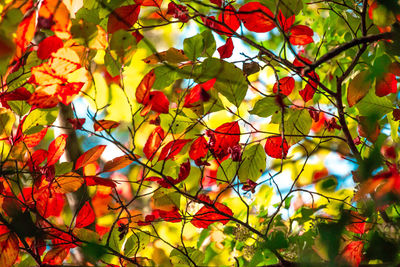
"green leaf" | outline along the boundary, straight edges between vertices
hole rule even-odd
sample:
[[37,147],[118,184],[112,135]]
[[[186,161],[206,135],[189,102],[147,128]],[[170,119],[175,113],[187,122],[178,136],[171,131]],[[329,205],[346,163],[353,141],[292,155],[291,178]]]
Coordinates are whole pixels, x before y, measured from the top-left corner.
[[104,56],[104,63],[106,67],[108,73],[113,77],[120,75],[120,71],[122,66],[120,62],[112,57],[110,53],[108,51]]
[[183,43],[184,52],[187,57],[191,60],[194,61],[202,54],[204,47],[203,36],[200,34],[198,34],[194,36],[189,38],[186,38]]
[[[123,241],[123,238],[121,241],[119,237],[120,233],[116,227],[114,227],[112,231],[107,234],[110,235],[109,244],[108,244],[110,248],[114,249],[115,251],[120,252]],[[103,240],[107,240],[108,236],[107,235],[103,237]]]
[[[274,97],[264,97],[256,102],[253,109],[249,112],[252,114],[256,115],[260,117],[268,117],[282,110],[281,109],[281,108],[277,103]],[[286,97],[283,102],[289,106],[290,102]]]
[[63,162],[61,163],[56,163],[55,168],[55,175],[61,175],[72,171],[74,162]]
[[217,175],[218,183],[222,183],[222,181],[230,182],[236,175],[238,170],[239,164],[240,163],[236,161],[232,161],[232,160],[233,159],[229,158],[224,161],[221,164],[218,168]]
[[[186,247],[186,251],[187,251],[188,257],[181,252],[182,251],[185,251],[185,248],[181,247],[178,247],[181,251],[177,250],[178,249],[173,249],[170,254],[170,259],[174,267],[175,266],[194,266],[193,262],[199,265],[202,265],[204,258],[204,254],[200,251],[194,248],[190,247]],[[187,258],[189,257],[192,261],[191,261]]]
[[[284,131],[285,137],[289,145],[291,146],[304,139],[303,135],[307,135],[311,128],[312,120],[307,110],[301,109],[303,110],[293,109],[286,109],[285,119],[284,124]],[[280,121],[280,130],[282,130],[282,126]],[[291,135],[299,135],[297,136],[289,136]]]
[[201,78],[205,78],[205,80],[209,80],[213,78],[217,78],[214,88],[220,93],[224,96],[233,104],[238,107],[239,107],[245,96],[247,92],[248,85],[242,71],[233,64],[213,58],[209,58],[204,61],[202,65],[203,72],[202,70]]
[[288,240],[286,237],[284,232],[280,231],[273,231],[269,236],[267,241],[264,243],[264,247],[274,251],[274,250],[288,248],[289,244]]
[[32,134],[40,131],[43,127],[44,126],[50,125],[56,120],[59,111],[57,107],[50,109],[36,109],[29,113],[26,118],[23,124],[22,130],[24,134]]
[[163,129],[170,129],[171,133],[176,134],[182,133],[190,127],[193,123],[191,119],[184,116],[178,115],[176,116],[168,114],[161,114],[160,117],[161,121],[161,125]]
[[259,144],[253,144],[255,145],[247,146],[245,150],[242,155],[243,160],[241,164],[238,172],[240,181],[243,182],[247,181],[249,179],[255,182],[261,176],[264,171],[266,167],[266,155],[263,147]]
[[146,248],[146,247],[150,241],[150,235],[142,232],[136,232],[130,236],[126,241],[124,249],[124,255],[128,257],[131,257],[135,255]]
[[7,103],[11,108],[17,115],[22,116],[26,114],[31,108],[31,106],[25,101],[7,101]]
[[156,78],[154,83],[153,86],[154,89],[164,89],[170,85],[176,80],[179,79],[179,74],[178,76],[177,68],[171,65],[164,64],[164,65],[155,68],[154,70]]
[[316,186],[315,187],[318,193],[330,193],[335,191],[338,185],[338,182],[336,177],[332,175],[331,175],[317,182]]
[[373,90],[370,90],[370,91],[356,106],[360,114],[358,115],[365,116],[378,115],[379,118],[383,117],[386,114],[393,111],[393,106],[392,101],[390,101],[388,97],[378,97]]
[[131,50],[136,48],[136,40],[134,36],[128,32],[124,30],[118,30],[117,32],[113,33],[110,42],[110,49],[116,51],[116,53],[120,56],[124,56],[130,50]]
[[4,137],[3,135],[8,136],[6,137],[10,136],[15,119],[14,114],[9,110],[5,108],[0,108],[0,137]]
[[165,206],[173,205],[177,207],[180,207],[180,201],[181,195],[178,193],[170,190],[166,188],[160,188],[160,189],[156,191],[153,195],[152,200],[153,200],[154,206],[158,207]]
[[203,38],[203,43],[204,49],[202,55],[206,56],[207,57],[212,57],[216,49],[216,43],[213,35],[211,31],[210,30],[206,30],[201,33],[201,34]]

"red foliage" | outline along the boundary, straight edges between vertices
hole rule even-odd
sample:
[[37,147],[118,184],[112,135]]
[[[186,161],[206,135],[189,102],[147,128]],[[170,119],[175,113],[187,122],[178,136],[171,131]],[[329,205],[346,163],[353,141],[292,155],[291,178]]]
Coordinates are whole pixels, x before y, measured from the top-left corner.
[[265,150],[266,154],[273,158],[281,159],[282,158],[286,158],[287,153],[289,148],[287,143],[285,139],[283,139],[283,141],[281,136],[276,136],[272,137],[268,137],[265,146]]
[[238,15],[240,19],[243,23],[247,30],[254,32],[261,33],[268,32],[275,28],[274,17],[273,13],[265,6],[258,2],[251,2],[242,6],[239,10]]

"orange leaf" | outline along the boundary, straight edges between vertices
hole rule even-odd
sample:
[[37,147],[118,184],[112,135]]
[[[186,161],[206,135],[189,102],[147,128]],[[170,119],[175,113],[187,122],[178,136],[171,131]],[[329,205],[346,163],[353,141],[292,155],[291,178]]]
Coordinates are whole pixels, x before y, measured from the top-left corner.
[[348,86],[347,93],[347,99],[350,107],[354,106],[357,103],[366,95],[371,87],[372,82],[370,78],[371,74],[367,71],[363,71],[358,74],[355,78],[351,80]]
[[119,30],[127,30],[131,28],[136,22],[138,19],[139,14],[140,10],[140,4],[134,4],[136,5],[122,6],[114,10],[109,16],[107,30],[108,28],[108,33],[111,34]]
[[17,258],[19,250],[19,243],[18,239],[15,234],[8,231],[6,231],[6,233],[1,234],[0,237],[0,266],[5,267],[9,267],[13,266]]
[[363,245],[364,247],[363,241],[351,241],[344,249],[341,256],[343,260],[345,260],[351,266],[359,266],[360,263],[362,259],[362,255]]
[[145,104],[147,103],[149,99],[150,91],[155,81],[155,75],[154,70],[151,70],[150,72],[146,74],[137,88],[135,93],[136,99],[138,103]]
[[48,151],[47,162],[47,166],[53,165],[57,162],[64,152],[66,144],[67,135],[65,134],[61,134],[63,135],[59,135],[55,140],[50,143]]
[[49,28],[59,37],[63,39],[67,39],[71,36],[69,31],[71,26],[70,13],[65,4],[61,1],[48,0],[44,0],[41,5],[39,12],[39,23],[42,28]]
[[131,160],[129,156],[125,155],[123,156],[118,157],[106,162],[103,169],[103,172],[110,172],[118,170],[123,168],[127,166],[133,162],[133,160]]
[[54,247],[47,252],[43,260],[43,264],[44,263],[52,265],[58,265],[62,264],[64,260],[67,256],[70,248],[67,248],[63,246],[58,246]]
[[143,150],[144,153],[149,160],[152,160],[156,152],[160,147],[160,145],[165,137],[164,134],[164,130],[160,127],[156,127],[158,128],[155,128],[148,138]]
[[80,210],[77,215],[76,220],[75,227],[80,228],[86,227],[87,226],[91,224],[95,221],[95,215],[93,210],[89,203],[90,202],[86,202]]
[[22,56],[26,49],[29,43],[30,43],[34,36],[36,28],[36,12],[32,12],[27,16],[25,17],[19,25],[16,34],[15,41],[17,45],[16,53],[16,57],[20,58]]
[[171,159],[179,153],[187,143],[191,141],[193,139],[177,139],[179,140],[174,140],[169,142],[166,146],[164,146],[161,152],[158,160],[166,160]]
[[83,178],[81,178],[79,174],[72,172],[71,172],[59,177],[56,177],[53,183],[52,184],[52,189],[57,193],[63,193],[63,194],[67,193],[71,193],[76,191],[80,188],[84,181]]
[[119,125],[119,123],[111,120],[98,120],[100,121],[96,121],[94,125],[94,129],[95,131],[99,131],[106,130],[118,127]]
[[84,153],[77,159],[75,169],[78,169],[96,161],[101,155],[106,147],[106,145],[99,145],[92,148]]

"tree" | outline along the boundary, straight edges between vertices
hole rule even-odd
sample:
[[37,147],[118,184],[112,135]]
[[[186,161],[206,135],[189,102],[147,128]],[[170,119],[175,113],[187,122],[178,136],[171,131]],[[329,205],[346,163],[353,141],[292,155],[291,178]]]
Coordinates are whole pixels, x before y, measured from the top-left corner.
[[335,266],[399,265],[400,233],[400,178],[398,160],[400,111],[397,92],[400,73],[400,4],[393,0],[329,0],[309,2],[298,0],[222,1],[118,0],[14,0],[1,2],[0,39],[0,149],[0,266],[57,266],[64,265],[135,266],[203,266],[207,265],[290,266],[320,264]]

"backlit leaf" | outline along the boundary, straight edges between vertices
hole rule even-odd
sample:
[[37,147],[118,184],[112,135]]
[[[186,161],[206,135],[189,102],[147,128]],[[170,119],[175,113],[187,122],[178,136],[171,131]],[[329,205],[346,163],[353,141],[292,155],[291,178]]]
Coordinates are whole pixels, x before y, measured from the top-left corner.
[[264,148],[267,155],[273,158],[277,158],[279,159],[286,158],[286,156],[288,152],[289,147],[285,139],[283,139],[283,141],[281,136],[277,136],[273,137],[268,137]]
[[65,134],[61,134],[63,135],[60,135],[54,140],[50,143],[48,151],[47,161],[47,165],[54,165],[64,153],[64,152],[66,145],[66,141],[68,136]]
[[87,165],[96,161],[101,155],[105,149],[106,147],[106,145],[99,145],[92,148],[84,153],[78,158],[76,162],[75,167],[76,170]]
[[350,82],[348,86],[347,93],[347,99],[350,107],[354,106],[357,103],[367,94],[371,87],[372,81],[370,77],[370,73],[367,71],[363,71],[356,75]]
[[119,7],[112,11],[110,15],[109,16],[107,28],[109,34],[110,33],[111,34],[119,30],[128,30],[135,24],[138,19],[139,14],[141,5],[137,4],[134,5],[124,6]]
[[56,177],[52,184],[52,187],[55,192],[60,193],[71,193],[76,191],[80,188],[84,181],[79,175],[73,172],[71,172],[58,177]]
[[239,12],[238,16],[243,23],[246,28],[250,31],[261,33],[270,31],[275,28],[275,24],[273,20],[274,16],[270,9],[258,2],[250,2],[239,8]]
[[93,210],[89,203],[90,202],[85,202],[85,203],[81,209],[79,211],[76,217],[75,226],[75,227],[80,228],[86,227],[87,226],[91,224],[95,221],[95,215]]

